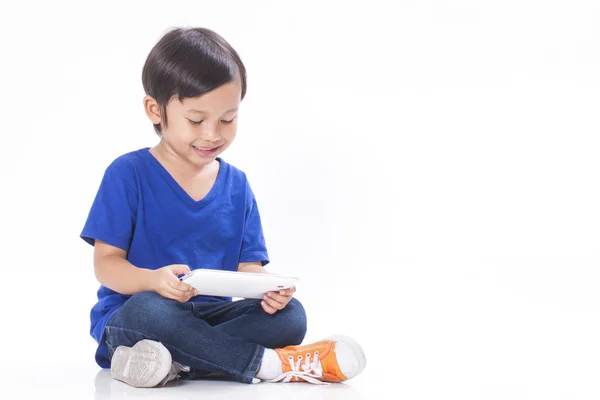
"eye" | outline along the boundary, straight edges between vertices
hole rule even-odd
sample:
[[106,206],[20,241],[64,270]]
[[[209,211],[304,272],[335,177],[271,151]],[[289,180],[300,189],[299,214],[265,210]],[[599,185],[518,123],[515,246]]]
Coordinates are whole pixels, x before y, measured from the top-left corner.
[[199,121],[195,121],[189,120],[192,125],[198,125],[203,122],[203,120]]
[[226,124],[230,124],[234,121],[236,117],[234,117],[230,120],[221,120],[221,123]]

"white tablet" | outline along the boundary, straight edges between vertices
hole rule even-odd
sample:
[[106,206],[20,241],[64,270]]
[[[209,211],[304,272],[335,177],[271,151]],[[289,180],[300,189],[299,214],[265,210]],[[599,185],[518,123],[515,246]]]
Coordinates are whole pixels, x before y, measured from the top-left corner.
[[249,299],[262,299],[267,292],[281,290],[297,286],[299,279],[294,277],[270,274],[224,271],[209,269],[197,269],[179,279],[184,282],[192,286],[197,290],[199,295],[217,296],[226,297],[237,297]]

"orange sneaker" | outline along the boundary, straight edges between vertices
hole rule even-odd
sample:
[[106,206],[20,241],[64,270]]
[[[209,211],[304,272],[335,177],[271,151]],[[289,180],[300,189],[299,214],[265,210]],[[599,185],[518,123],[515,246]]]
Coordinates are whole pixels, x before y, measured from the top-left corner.
[[275,349],[282,363],[282,375],[268,382],[293,382],[304,381],[316,384],[328,384],[332,382],[340,382],[351,379],[361,373],[366,365],[366,359],[363,350],[357,342],[346,336],[336,335],[308,345],[290,346],[279,349]]

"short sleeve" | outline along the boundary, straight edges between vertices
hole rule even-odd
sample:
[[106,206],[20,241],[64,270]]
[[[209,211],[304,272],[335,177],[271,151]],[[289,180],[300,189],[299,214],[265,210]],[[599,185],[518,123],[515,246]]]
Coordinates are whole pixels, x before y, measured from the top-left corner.
[[244,231],[242,245],[239,262],[261,262],[262,266],[266,265],[270,262],[267,250],[259,211],[255,197],[249,184],[247,184],[246,192],[247,196],[245,218]]
[[97,239],[127,251],[131,243],[137,210],[137,195],[131,182],[127,182],[120,174],[117,167],[113,164],[106,170],[97,193],[93,202],[80,237],[92,246]]

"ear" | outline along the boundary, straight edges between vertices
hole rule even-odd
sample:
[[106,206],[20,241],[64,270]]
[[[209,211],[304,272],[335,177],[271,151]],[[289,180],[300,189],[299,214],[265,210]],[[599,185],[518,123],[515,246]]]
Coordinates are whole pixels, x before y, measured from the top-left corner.
[[161,124],[161,119],[160,108],[158,104],[154,98],[147,94],[143,99],[144,110],[146,114],[149,118],[153,124]]

